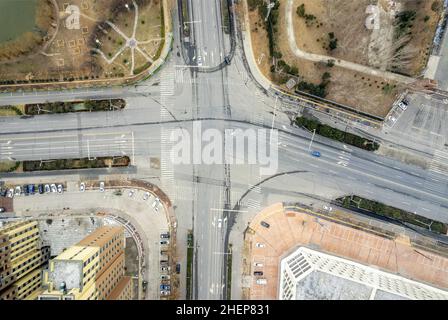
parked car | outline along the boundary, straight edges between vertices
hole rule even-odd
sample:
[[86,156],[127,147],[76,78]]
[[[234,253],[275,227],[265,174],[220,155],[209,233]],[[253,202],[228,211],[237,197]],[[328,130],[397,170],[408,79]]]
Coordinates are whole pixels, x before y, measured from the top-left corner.
[[0,194],[2,197],[6,197],[7,195],[7,190],[5,189],[1,189]]
[[265,279],[257,279],[256,283],[260,285],[266,285],[267,284],[267,280]]
[[263,274],[263,272],[261,271],[255,271],[254,274],[254,276],[262,276]]
[[312,156],[317,157],[321,157],[321,153],[318,151],[312,151],[311,154]]
[[254,265],[254,267],[263,267],[263,265],[264,264],[260,263],[255,262]]
[[170,275],[161,275],[161,280],[169,280],[170,279]]
[[35,191],[35,186],[34,184],[30,184],[29,186],[28,184],[28,193],[32,195],[34,195]]
[[330,212],[334,209],[333,208],[329,206],[325,205],[323,206],[324,210],[326,210]]
[[39,184],[38,186],[38,190],[39,194],[43,194],[44,192],[44,185],[43,184]]
[[182,264],[178,263],[176,265],[176,273],[179,274],[180,274],[181,269],[181,265]]
[[22,192],[22,188],[20,186],[16,186],[15,189],[14,195],[16,196],[20,196]]
[[163,290],[170,290],[170,285],[162,285],[164,284],[160,285],[160,289]]
[[48,184],[47,183],[44,187],[45,193],[50,193],[51,191],[50,185]]
[[134,195],[135,193],[135,190],[130,190],[128,194],[128,195],[131,199]]
[[0,213],[2,213],[6,211],[7,210],[3,207],[0,207]]
[[162,272],[165,271],[170,271],[171,268],[169,266],[167,267],[162,266],[161,268],[160,268]]
[[144,202],[145,201],[149,199],[150,195],[150,193],[149,192],[145,192],[145,193],[143,197]]
[[222,219],[218,219],[218,228],[221,228],[222,226]]
[[166,290],[161,290],[161,295],[164,296],[169,296],[170,295],[170,291]]
[[59,194],[62,194],[63,192],[63,188],[62,184],[60,184],[57,186],[57,190]]
[[161,240],[160,243],[160,245],[169,245],[169,240]]
[[256,243],[256,247],[261,248],[265,247],[266,246],[262,243]]
[[84,182],[83,181],[80,185],[80,191],[83,192],[85,191],[86,187]]
[[105,183],[104,182],[100,182],[100,184],[99,188],[100,192],[104,192],[105,190]]
[[14,188],[13,190],[12,188],[8,190],[7,195],[8,198],[13,198],[14,196]]
[[26,195],[24,196],[28,196],[30,192],[29,190],[29,186],[27,185],[23,185],[23,189],[22,189],[23,191],[22,192]]
[[160,236],[161,239],[169,239],[170,237],[169,233],[162,233]]
[[52,193],[56,193],[57,192],[57,188],[55,184],[51,184],[50,187],[51,187],[51,191]]
[[262,221],[260,223],[263,227],[268,228],[270,227],[270,224],[266,223],[268,222]]

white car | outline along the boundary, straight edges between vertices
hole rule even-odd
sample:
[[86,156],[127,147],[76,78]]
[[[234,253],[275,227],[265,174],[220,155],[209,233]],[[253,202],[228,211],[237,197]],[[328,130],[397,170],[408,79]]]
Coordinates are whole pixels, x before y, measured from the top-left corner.
[[202,61],[202,57],[200,56],[198,56],[197,59],[197,64],[200,68],[203,64]]
[[8,199],[9,198],[13,198],[14,196],[14,189],[11,188],[11,190],[10,188],[7,194]]
[[218,228],[221,228],[222,226],[222,219],[218,219]]
[[128,194],[128,195],[131,199],[134,195],[135,193],[135,190],[130,190]]
[[145,201],[149,199],[150,195],[150,193],[149,192],[145,192],[145,193],[143,197],[144,202]]
[[56,193],[57,192],[57,188],[55,184],[51,184],[50,188],[51,186],[51,192]]
[[85,184],[83,181],[80,185],[80,191],[83,192],[85,191]]
[[254,267],[263,267],[263,265],[264,264],[260,263],[255,262],[254,265]]
[[105,183],[104,182],[100,182],[100,184],[99,188],[100,192],[104,192],[105,190]]
[[262,248],[266,246],[262,243],[256,243],[256,247],[258,248]]
[[50,193],[51,191],[50,185],[48,184],[47,183],[44,187],[45,193]]
[[170,279],[170,275],[161,275],[161,280],[169,280]]
[[16,186],[15,188],[15,192],[14,195],[16,196],[20,196],[21,194],[21,188],[20,186]]
[[325,205],[323,206],[324,210],[326,210],[330,212],[334,209],[333,208],[329,206]]
[[59,184],[57,187],[57,192],[60,194],[64,193],[63,192],[63,188],[62,184]]
[[397,105],[404,111],[406,110],[408,106],[403,102],[401,102]]

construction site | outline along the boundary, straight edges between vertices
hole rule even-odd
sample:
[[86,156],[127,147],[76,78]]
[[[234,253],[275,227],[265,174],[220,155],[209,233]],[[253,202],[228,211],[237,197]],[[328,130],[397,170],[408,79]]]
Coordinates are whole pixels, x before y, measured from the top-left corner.
[[[31,42],[21,37],[5,43],[0,46],[0,85],[49,83],[113,79],[128,77],[138,74],[149,68],[159,58],[164,42],[164,22],[162,0],[134,0],[127,3],[118,0],[114,1],[75,0],[70,3],[60,0],[45,1],[39,0],[40,6],[46,9],[36,10],[36,21],[51,21],[51,26],[46,30],[41,30],[39,34],[41,38]],[[22,48],[21,42],[28,44],[26,50]]]
[[283,0],[271,1],[269,6],[264,0],[247,0],[247,8],[240,10],[249,16],[251,36],[254,57],[263,74],[282,89],[291,93],[303,93],[333,101],[374,116],[385,117],[399,94],[408,88],[417,88],[425,86],[417,79],[424,73],[431,52],[434,35],[442,14],[443,4],[439,1],[404,1],[380,0],[374,1],[364,0],[358,1],[336,0]]
[[243,299],[291,299],[295,300],[334,299],[448,299],[448,251],[433,239],[408,232],[402,228],[379,221],[369,220],[338,209],[324,212],[312,209],[302,205],[278,203],[264,209],[255,216],[246,230],[243,252],[242,266],[243,270],[242,287]]

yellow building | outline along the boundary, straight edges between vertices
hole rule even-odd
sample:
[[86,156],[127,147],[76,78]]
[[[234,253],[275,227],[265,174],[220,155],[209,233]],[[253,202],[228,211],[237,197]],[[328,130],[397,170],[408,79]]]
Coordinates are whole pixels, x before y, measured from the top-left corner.
[[66,250],[54,259],[50,260],[49,270],[44,277],[44,282],[47,287],[46,291],[39,295],[38,300],[104,300],[110,297],[116,299],[125,296],[130,296],[131,286],[124,279],[124,229],[120,227],[105,226],[98,229],[75,245]]
[[40,289],[42,282],[42,266],[49,260],[50,254],[50,248],[42,245],[39,228],[37,221],[22,221],[20,222],[8,223],[0,227],[0,300],[25,299]]

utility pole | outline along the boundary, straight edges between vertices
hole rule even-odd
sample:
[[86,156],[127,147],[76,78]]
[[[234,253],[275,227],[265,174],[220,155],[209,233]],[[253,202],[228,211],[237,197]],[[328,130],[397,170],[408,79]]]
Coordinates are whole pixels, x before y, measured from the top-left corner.
[[315,128],[313,131],[313,133],[312,138],[309,145],[308,151],[310,152],[313,141],[315,136],[316,130]]

